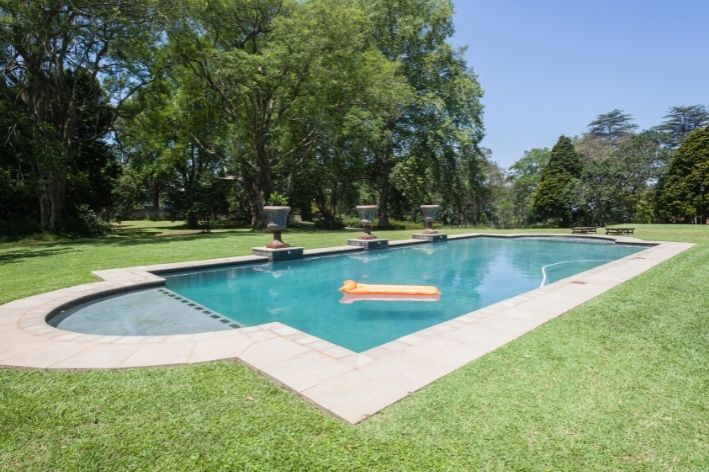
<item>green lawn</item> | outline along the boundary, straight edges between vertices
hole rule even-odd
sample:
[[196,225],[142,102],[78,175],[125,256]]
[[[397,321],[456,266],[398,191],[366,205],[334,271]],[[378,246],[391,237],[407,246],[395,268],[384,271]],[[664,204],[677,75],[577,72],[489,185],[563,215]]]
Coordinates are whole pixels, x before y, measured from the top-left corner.
[[[696,242],[696,247],[447,376],[357,426],[344,425],[237,362],[219,362],[193,366],[125,370],[112,372],[47,372],[0,369],[0,470],[641,470],[709,470],[709,376],[707,371],[709,338],[709,227],[691,226],[636,225],[638,238]],[[248,253],[251,246],[268,241],[268,235],[237,230],[197,236],[150,236],[165,229],[147,225],[119,236],[97,240],[0,244],[0,302],[92,280],[89,270],[130,265],[218,257]],[[286,241],[308,247],[340,245],[349,234],[341,232],[298,232],[286,234]],[[380,232],[383,237],[402,238],[411,232]]]

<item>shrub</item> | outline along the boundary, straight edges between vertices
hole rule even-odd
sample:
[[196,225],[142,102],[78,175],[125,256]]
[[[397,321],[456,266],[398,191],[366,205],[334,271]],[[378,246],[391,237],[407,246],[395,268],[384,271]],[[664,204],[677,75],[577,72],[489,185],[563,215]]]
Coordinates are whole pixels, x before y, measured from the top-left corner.
[[332,219],[329,223],[325,218],[321,217],[314,218],[314,228],[319,230],[322,229],[345,229],[345,223],[341,217],[336,217]]
[[31,235],[32,234],[40,233],[44,230],[39,223],[29,218],[23,218],[21,219],[0,221],[0,237],[9,237],[13,239],[18,237]]
[[277,192],[274,192],[268,197],[267,202],[268,200],[268,205],[275,206],[287,206],[288,204],[288,198],[285,196]]
[[73,214],[68,217],[64,223],[63,232],[73,237],[97,237],[112,233],[113,229],[110,223],[104,220],[100,217],[86,204],[75,205]]

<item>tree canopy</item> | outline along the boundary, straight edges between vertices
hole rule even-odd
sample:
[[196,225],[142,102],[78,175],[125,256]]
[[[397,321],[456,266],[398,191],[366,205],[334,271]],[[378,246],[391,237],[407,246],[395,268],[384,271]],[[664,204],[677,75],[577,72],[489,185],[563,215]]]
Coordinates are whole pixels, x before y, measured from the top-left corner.
[[709,122],[705,105],[673,106],[659,126],[639,132],[630,114],[616,109],[595,118],[581,137],[561,137],[553,149],[533,149],[506,171],[481,144],[484,135],[482,89],[461,48],[453,46],[453,5],[451,0],[342,0],[122,1],[0,0],[0,234],[21,233],[42,229],[78,235],[105,231],[108,220],[138,217],[184,219],[190,227],[209,227],[216,218],[237,225],[263,226],[263,206],[274,198],[293,207],[293,214],[321,229],[344,227],[358,203],[378,204],[380,226],[420,217],[420,204],[437,203],[442,223],[505,226],[643,221],[703,221],[701,145],[685,143]]
[[672,158],[667,175],[661,185],[659,202],[660,210],[668,219],[705,224],[709,223],[709,127],[691,132]]
[[597,116],[588,126],[588,134],[594,137],[605,139],[611,141],[617,141],[624,137],[629,135],[633,130],[637,129],[637,125],[633,123],[633,117],[617,108],[611,111]]
[[[256,226],[262,223],[262,207],[271,194],[282,193],[301,215],[331,228],[359,202],[378,203],[381,223],[415,214],[420,203],[442,202],[449,218],[462,222],[474,220],[485,158],[478,145],[483,136],[481,89],[460,50],[448,43],[453,33],[452,2],[435,0],[382,1],[378,0],[237,0],[230,2],[97,2],[1,1],[0,8],[1,65],[6,72],[1,86],[3,118],[17,124],[8,129],[14,157],[3,163],[2,178],[23,189],[23,199],[36,198],[37,221],[47,229],[58,230],[77,204],[88,204],[92,210],[129,214],[148,206],[151,217],[167,213],[195,225],[198,220],[226,215]],[[110,185],[86,176],[82,151],[105,156],[96,163],[111,180]],[[96,186],[80,197],[68,188],[82,180]],[[33,179],[21,186],[15,162]]]
[[657,130],[666,134],[666,142],[670,147],[675,148],[679,146],[688,134],[695,130],[709,125],[709,112],[705,105],[680,106],[671,107],[667,114],[663,118],[662,124],[656,127]]
[[552,149],[547,163],[542,170],[540,181],[534,195],[533,210],[539,220],[551,220],[565,226],[570,225],[574,220],[579,210],[577,204],[576,192],[579,187],[582,168],[581,161],[570,138],[562,135]]
[[512,226],[527,226],[535,219],[533,206],[535,193],[543,172],[549,161],[551,152],[548,148],[536,148],[525,152],[524,156],[513,164],[510,168],[509,177],[511,184],[513,216],[514,220]]
[[121,3],[82,1],[67,2],[18,0],[0,2],[0,66],[4,71],[0,91],[8,107],[21,116],[26,126],[8,130],[14,139],[24,142],[23,163],[29,171],[39,203],[39,220],[47,229],[59,229],[65,212],[65,200],[72,167],[85,149],[98,146],[109,131],[118,108],[127,97],[147,79],[150,51],[159,40],[153,31],[154,5],[150,2]]

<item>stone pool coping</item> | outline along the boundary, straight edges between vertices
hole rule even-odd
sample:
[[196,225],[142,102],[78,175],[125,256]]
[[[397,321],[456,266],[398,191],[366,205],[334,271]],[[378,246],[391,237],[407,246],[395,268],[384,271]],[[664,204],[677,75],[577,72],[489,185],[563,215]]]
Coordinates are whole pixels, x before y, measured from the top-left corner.
[[[408,335],[359,354],[278,322],[231,330],[185,335],[150,336],[105,336],[76,333],[51,327],[46,321],[47,315],[67,304],[129,289],[162,285],[164,279],[157,274],[181,270],[268,261],[266,257],[248,256],[95,271],[100,281],[53,291],[0,305],[0,366],[49,369],[106,369],[196,363],[224,359],[237,359],[258,370],[317,406],[350,423],[357,423],[415,391],[550,320],[676,255],[694,245],[685,243],[643,241],[630,237],[582,236],[632,244],[653,245],[639,252]],[[476,237],[494,237],[503,238],[569,236],[544,234],[496,234],[473,233],[449,236],[449,240]],[[362,251],[358,247],[342,246],[304,251],[306,256]],[[433,244],[423,240],[390,241],[391,247],[415,244]]]

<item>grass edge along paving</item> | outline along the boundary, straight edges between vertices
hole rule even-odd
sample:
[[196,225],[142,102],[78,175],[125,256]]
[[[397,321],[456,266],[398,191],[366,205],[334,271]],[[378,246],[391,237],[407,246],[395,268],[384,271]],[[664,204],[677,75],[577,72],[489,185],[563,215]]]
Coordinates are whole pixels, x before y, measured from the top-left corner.
[[456,470],[706,470],[709,463],[707,404],[707,287],[709,283],[709,243],[699,236],[674,234],[699,245],[449,375],[354,427],[339,422],[241,364],[226,361],[191,366],[88,372],[52,372],[0,369],[0,470]]

